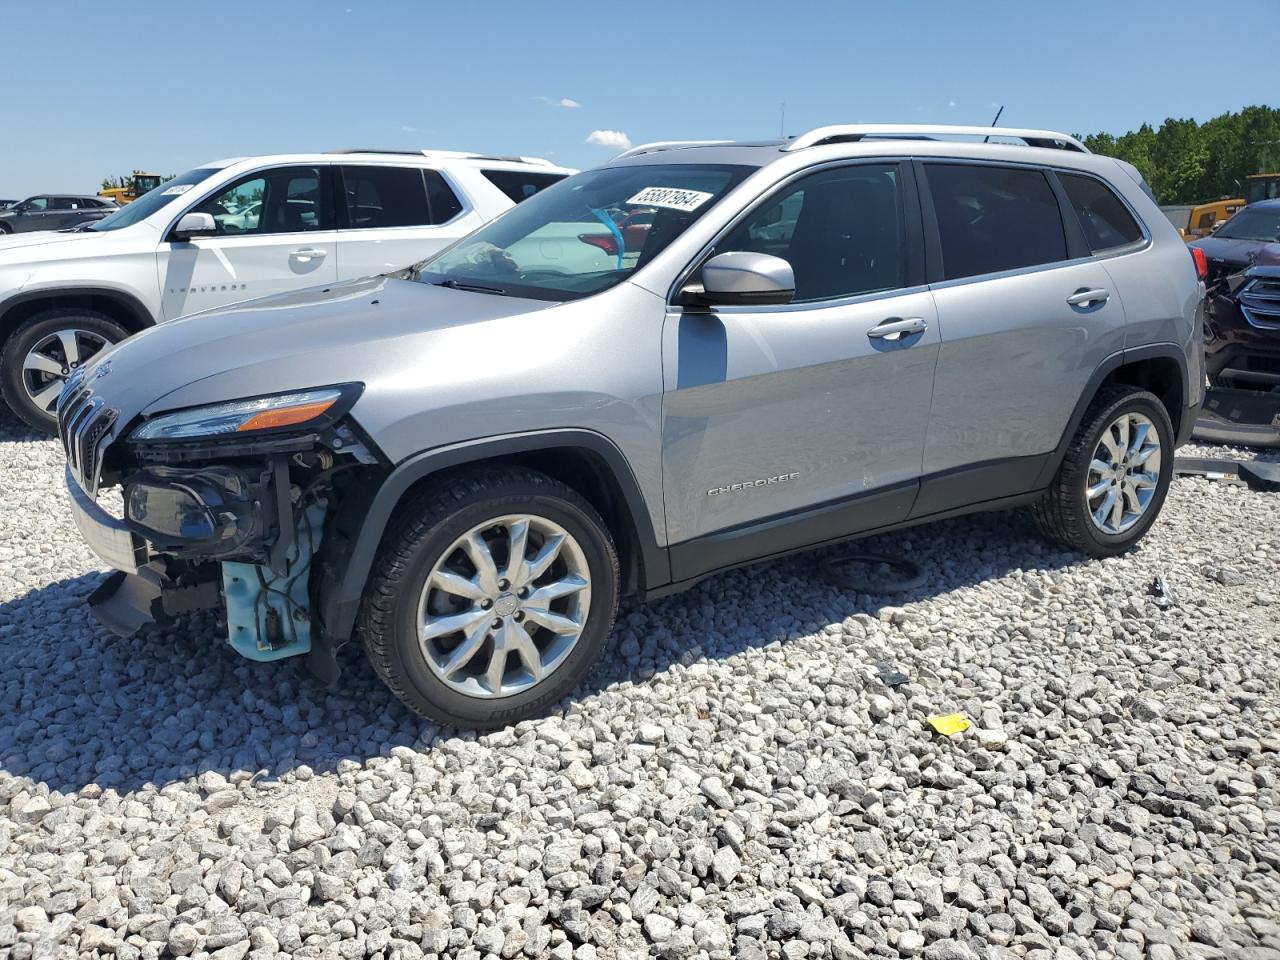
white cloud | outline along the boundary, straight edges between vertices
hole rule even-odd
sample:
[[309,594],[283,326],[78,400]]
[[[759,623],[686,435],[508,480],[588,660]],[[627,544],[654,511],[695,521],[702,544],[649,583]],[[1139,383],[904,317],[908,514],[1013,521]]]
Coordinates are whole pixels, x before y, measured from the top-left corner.
[[402,132],[408,133],[412,133],[417,132],[417,128],[409,125],[402,125],[400,128]]
[[948,106],[952,108],[953,108],[957,106],[957,105],[956,101],[952,100],[950,100]]
[[578,101],[567,97],[559,98],[553,98],[542,96],[535,98],[547,105],[570,109],[579,108],[583,105]]
[[590,144],[608,147],[620,150],[626,150],[632,148],[632,142],[627,134],[621,131],[602,129],[592,131],[583,142]]

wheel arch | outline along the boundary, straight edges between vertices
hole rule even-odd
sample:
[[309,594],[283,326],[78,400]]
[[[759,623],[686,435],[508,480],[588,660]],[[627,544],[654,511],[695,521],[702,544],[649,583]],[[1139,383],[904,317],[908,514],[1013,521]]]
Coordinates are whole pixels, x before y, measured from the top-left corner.
[[1191,396],[1188,367],[1184,351],[1175,343],[1158,343],[1120,351],[1107,358],[1095,371],[1080,396],[1057,446],[1043,468],[1036,482],[1039,487],[1047,486],[1057,471],[1088,408],[1100,391],[1111,385],[1125,385],[1147,390],[1159,397],[1170,417],[1178,443],[1185,442],[1194,423],[1194,410],[1188,406],[1187,398]]
[[93,310],[114,320],[131,333],[136,333],[155,324],[155,319],[139,298],[125,291],[100,287],[37,290],[17,295],[0,305],[0,340],[7,339],[20,325],[33,316],[47,309],[70,307],[79,307]]
[[421,484],[449,470],[486,464],[519,465],[548,474],[574,488],[601,514],[615,540],[622,568],[622,594],[635,595],[671,581],[667,551],[659,546],[644,497],[624,454],[604,435],[583,428],[544,431],[471,441],[419,454],[400,463],[377,484],[341,504],[333,523],[343,558],[341,567],[322,579],[317,600],[327,639],[336,646],[349,640],[384,532],[399,505]]

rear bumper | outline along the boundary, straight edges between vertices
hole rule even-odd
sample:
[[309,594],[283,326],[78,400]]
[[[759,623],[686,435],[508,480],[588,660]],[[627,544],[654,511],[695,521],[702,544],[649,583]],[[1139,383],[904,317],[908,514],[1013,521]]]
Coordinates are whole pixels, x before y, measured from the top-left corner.
[[145,542],[131,531],[122,520],[112,517],[85,492],[68,467],[65,472],[65,481],[71,505],[72,517],[83,538],[97,556],[115,569],[129,573],[136,573],[148,561],[148,551]]

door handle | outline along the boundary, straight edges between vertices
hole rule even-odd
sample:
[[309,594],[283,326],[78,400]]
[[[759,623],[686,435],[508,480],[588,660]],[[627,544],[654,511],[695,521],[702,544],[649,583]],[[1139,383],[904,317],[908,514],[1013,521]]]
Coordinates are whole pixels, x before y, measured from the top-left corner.
[[888,318],[869,331],[866,336],[873,339],[885,339],[897,341],[906,336],[924,332],[928,326],[927,322],[921,318],[910,318],[906,319],[894,318]]
[[326,251],[321,249],[311,248],[301,248],[290,253],[290,259],[297,260],[301,262],[310,262],[312,259],[317,260],[322,260],[326,255]]
[[1095,289],[1080,289],[1066,299],[1066,303],[1072,306],[1085,306],[1096,302],[1100,304],[1108,302],[1110,296],[1109,291],[1101,288]]

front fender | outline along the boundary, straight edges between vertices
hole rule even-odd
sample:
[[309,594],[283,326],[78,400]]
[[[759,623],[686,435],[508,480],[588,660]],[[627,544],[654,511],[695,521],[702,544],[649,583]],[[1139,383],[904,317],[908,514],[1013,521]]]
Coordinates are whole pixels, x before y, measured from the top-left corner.
[[318,607],[327,640],[336,647],[350,638],[373,564],[389,521],[408,491],[421,480],[448,468],[543,450],[570,449],[587,451],[602,459],[623,499],[640,551],[643,590],[651,590],[672,581],[667,551],[659,546],[640,487],[622,451],[601,433],[575,428],[537,431],[468,441],[420,453],[398,464],[376,490],[346,506],[346,514],[335,519],[338,530],[334,548],[341,550],[343,562],[340,571],[327,564],[318,589]]

